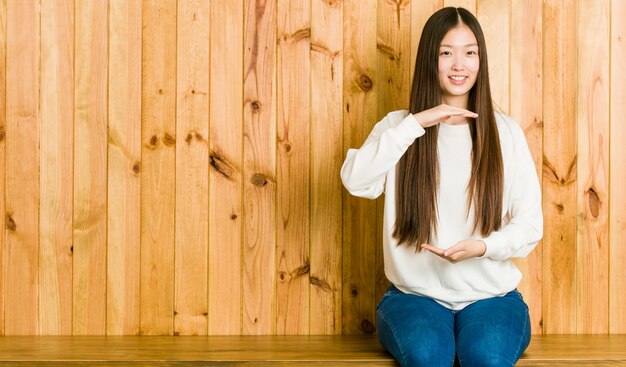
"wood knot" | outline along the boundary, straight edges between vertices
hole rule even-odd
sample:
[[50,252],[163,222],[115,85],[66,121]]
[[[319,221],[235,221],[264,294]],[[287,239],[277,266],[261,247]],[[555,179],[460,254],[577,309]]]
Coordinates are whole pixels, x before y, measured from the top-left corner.
[[175,137],[168,133],[165,133],[163,137],[163,144],[169,147],[174,146],[176,141],[175,138]]
[[331,292],[332,288],[329,283],[315,276],[312,275],[309,277],[309,281],[311,285],[318,287],[323,291],[326,292]]
[[8,216],[7,217],[6,223],[7,229],[9,229],[11,231],[16,231],[16,224],[12,217],[10,215]]
[[266,185],[267,183],[267,178],[263,175],[259,173],[254,173],[256,174],[253,174],[250,180],[250,181],[253,185],[261,187]]
[[358,296],[358,292],[359,293],[357,288],[354,287],[350,289],[350,292],[353,297],[354,297]]
[[601,204],[601,202],[598,195],[593,187],[592,187],[587,190],[589,205],[589,207],[591,214],[594,218],[598,218]]
[[164,94],[164,90],[162,89],[158,89],[158,93],[159,95],[163,95]]
[[147,143],[147,148],[151,150],[152,150],[156,149],[159,140],[157,136],[155,135],[153,135],[150,139],[148,145]]
[[261,107],[259,101],[253,101],[251,104],[251,105],[253,112],[259,112]]
[[373,87],[373,83],[371,79],[368,75],[364,74],[363,74],[359,76],[358,80],[358,84],[361,89],[366,92],[370,91]]
[[4,141],[6,134],[7,133],[3,130],[1,131],[0,132],[0,142]]
[[283,281],[285,280],[285,274],[284,272],[280,272],[279,275],[280,280]]
[[135,174],[139,174],[141,169],[141,166],[139,162],[137,162],[132,166],[132,170]]
[[289,143],[285,143],[284,146],[285,151],[288,153],[292,151],[292,145]]
[[231,214],[230,218],[231,220],[235,220],[239,217],[235,214]]
[[217,172],[227,179],[231,179],[232,176],[235,170],[230,164],[215,151],[211,150],[209,156],[210,162],[210,166]]
[[368,335],[373,335],[375,332],[375,328],[373,324],[368,320],[367,319],[363,319],[360,325],[360,327],[363,332],[364,333]]
[[558,203],[556,204],[555,205],[555,206],[558,212],[561,213],[564,211],[564,207],[563,204],[559,203]]

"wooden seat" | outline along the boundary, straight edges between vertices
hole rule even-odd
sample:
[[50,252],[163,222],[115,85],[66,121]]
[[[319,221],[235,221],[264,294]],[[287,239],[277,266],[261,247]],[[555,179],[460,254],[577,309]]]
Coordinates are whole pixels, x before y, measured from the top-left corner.
[[[0,366],[72,366],[96,364],[100,366],[167,366],[171,365],[204,366],[397,366],[396,362],[380,346],[374,337],[356,336],[225,336],[197,337],[179,336],[173,337],[153,336],[65,337],[39,337],[8,336],[0,338]],[[517,366],[626,366],[626,335],[545,335],[534,336],[530,346]]]

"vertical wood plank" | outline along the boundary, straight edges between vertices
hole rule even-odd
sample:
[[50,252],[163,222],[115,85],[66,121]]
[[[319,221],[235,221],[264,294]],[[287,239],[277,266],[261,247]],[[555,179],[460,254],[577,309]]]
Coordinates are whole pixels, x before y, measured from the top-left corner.
[[626,333],[626,194],[623,186],[626,181],[626,167],[623,162],[626,155],[626,127],[623,122],[623,118],[626,114],[626,107],[624,103],[626,99],[626,77],[623,72],[623,66],[626,62],[626,24],[623,20],[626,16],[626,1],[611,1],[611,54],[610,127],[610,225],[610,278],[609,333]]
[[[543,140],[542,81],[542,5],[541,0],[525,0],[510,2],[511,25],[510,46],[510,113],[515,120],[519,122],[524,130],[527,142],[533,156],[540,183],[542,175]],[[519,288],[529,306],[532,332],[536,334],[542,334],[542,243],[526,258],[515,262],[524,275]],[[493,49],[499,50],[497,42],[489,50],[489,57],[490,67],[498,68],[499,63],[509,64],[508,55],[502,55],[494,60],[496,65],[492,62]],[[502,75],[498,72],[492,74],[490,70],[491,80],[497,84],[500,79],[505,85],[508,75]],[[505,108],[506,97],[502,95],[500,107]],[[495,36],[498,30],[490,28],[490,36]],[[496,6],[490,16],[494,17],[499,13]],[[480,2],[478,12],[482,12]],[[506,90],[501,92],[508,93],[508,85]],[[498,99],[494,96],[497,104]]]
[[[543,331],[548,334],[557,333],[576,333],[576,220],[577,206],[576,202],[577,162],[576,89],[576,79],[573,74],[576,69],[576,2],[564,0],[546,0],[543,5],[542,33],[543,37],[543,119],[544,123],[543,152],[543,171],[542,176],[543,196],[544,232],[542,243],[543,265],[542,299],[543,303]],[[573,75],[565,79],[563,75]]]
[[244,131],[243,135],[244,163],[244,181],[243,284],[243,312],[243,335],[276,334],[276,278],[275,274],[276,236],[276,97],[275,93],[276,67],[276,1],[244,0]]
[[173,334],[175,205],[175,165],[176,71],[176,0],[144,0],[142,12],[143,33],[142,50],[142,148],[141,193],[141,216],[140,335],[169,335]]
[[75,86],[74,167],[73,260],[73,335],[101,335],[105,333],[106,325],[106,239],[107,128],[108,42],[108,1],[79,2],[75,4],[76,18],[75,65],[76,69]]
[[[377,94],[377,108],[376,121],[380,120],[390,112],[396,110],[409,108],[409,102],[411,82],[410,78],[411,52],[411,4],[409,0],[403,0],[395,2],[390,2],[386,0],[378,0],[377,29],[377,70],[376,81],[378,85]],[[384,272],[384,263],[382,231],[384,200],[381,196],[377,201],[377,216],[376,220],[377,232],[375,247],[376,255],[375,302],[379,302],[389,285]]]
[[138,335],[139,329],[140,232],[141,152],[141,1],[110,0],[109,40],[109,61],[110,65],[109,84],[108,172],[107,241],[107,335]]
[[40,30],[39,1],[35,0],[7,1],[6,102],[6,133],[7,137],[6,152],[6,206],[5,281],[5,335],[35,335],[38,330],[38,320],[39,232],[39,130],[40,118],[39,114]]
[[411,5],[411,44],[410,63],[411,61],[410,71],[409,88],[413,78],[417,52],[423,28],[426,22],[431,15],[444,6],[444,0],[412,0]]
[[[0,0],[0,213],[5,213],[6,195],[5,187],[6,179],[6,124],[7,120],[6,107],[6,79],[7,29],[7,7],[6,0]],[[5,281],[6,277],[4,260],[6,251],[5,246],[5,227],[6,219],[0,222],[0,335],[4,335],[5,324],[4,320],[5,288]]]
[[584,9],[584,17],[578,16],[578,78],[577,121],[579,130],[578,149],[579,154],[577,198],[578,202],[577,247],[577,333],[608,333],[608,309],[609,287],[608,281],[609,249],[608,213],[609,205],[608,189],[609,161],[609,43],[610,39],[609,16],[609,1],[578,0],[579,9]]
[[[510,85],[512,85],[511,94],[513,94],[513,89],[522,88],[520,85],[510,84],[510,68],[515,64],[515,60],[510,60],[509,53],[513,35],[509,33],[510,26],[516,26],[520,23],[528,23],[533,24],[537,19],[533,13],[532,18],[530,14],[512,12],[512,8],[518,9],[523,4],[519,1],[499,0],[477,0],[477,18],[481,25],[486,41],[491,93],[495,110],[511,115],[509,99],[513,97],[509,95]],[[528,36],[533,33],[524,33],[523,36]],[[522,31],[531,31],[531,29],[525,29]],[[511,48],[511,52],[516,51]]]
[[52,1],[44,0],[41,3],[41,46],[42,50],[41,73],[41,136],[46,138],[40,141],[41,155],[40,159],[41,193],[40,220],[40,258],[39,291],[41,295],[39,305],[39,335],[72,335],[72,256],[73,216],[72,212],[73,142],[74,80],[74,2],[67,0]]
[[211,2],[210,60],[210,188],[209,211],[209,310],[208,331],[210,335],[240,335],[242,331],[241,313],[242,309],[242,277],[241,273],[242,237],[242,181],[243,87],[243,0],[215,0]]
[[[378,23],[376,19],[377,0],[350,0],[344,2],[344,156],[347,149],[361,146],[377,121],[377,87],[374,83],[377,78],[376,28],[371,25]],[[381,245],[376,236],[377,221],[375,201],[353,197],[344,190],[343,235],[343,265],[342,326],[343,334],[372,334],[376,331],[374,325],[375,317],[375,271],[376,247]]]
[[277,334],[309,334],[309,273],[310,269],[309,248],[309,133],[310,111],[310,48],[311,18],[310,0],[278,1],[277,41],[277,107],[278,111],[277,130],[277,203],[278,207],[277,246]]
[[466,9],[475,15],[476,15],[476,10],[477,6],[476,2],[479,0],[444,0],[444,6],[447,7],[462,7]]
[[176,135],[182,139],[176,147],[176,213],[175,282],[174,335],[206,335],[208,314],[207,294],[208,280],[208,195],[209,187],[208,161],[209,59],[209,21],[210,3],[203,0],[180,0],[178,4],[177,82],[176,127]]
[[310,334],[315,335],[341,334],[342,211],[342,185],[338,174],[343,160],[342,135],[343,57],[343,3],[313,0],[311,22],[311,201],[310,254]]

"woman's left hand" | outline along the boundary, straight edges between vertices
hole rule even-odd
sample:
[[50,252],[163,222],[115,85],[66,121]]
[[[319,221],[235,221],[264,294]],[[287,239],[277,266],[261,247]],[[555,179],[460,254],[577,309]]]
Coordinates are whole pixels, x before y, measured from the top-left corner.
[[464,240],[447,249],[443,249],[435,247],[429,244],[422,244],[421,247],[453,263],[471,258],[483,256],[486,251],[486,244],[481,240]]

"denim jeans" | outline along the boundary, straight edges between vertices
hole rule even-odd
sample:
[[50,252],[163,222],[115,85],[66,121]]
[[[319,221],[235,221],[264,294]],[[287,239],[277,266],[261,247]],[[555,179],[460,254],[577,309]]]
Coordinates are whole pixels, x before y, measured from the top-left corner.
[[531,332],[528,308],[521,295],[516,289],[501,297],[491,298],[475,302],[458,311],[451,310],[426,297],[403,293],[392,284],[377,307],[377,326],[379,340],[383,347],[392,354],[402,366],[452,366],[458,364],[463,367],[478,366],[513,366],[528,346]]

